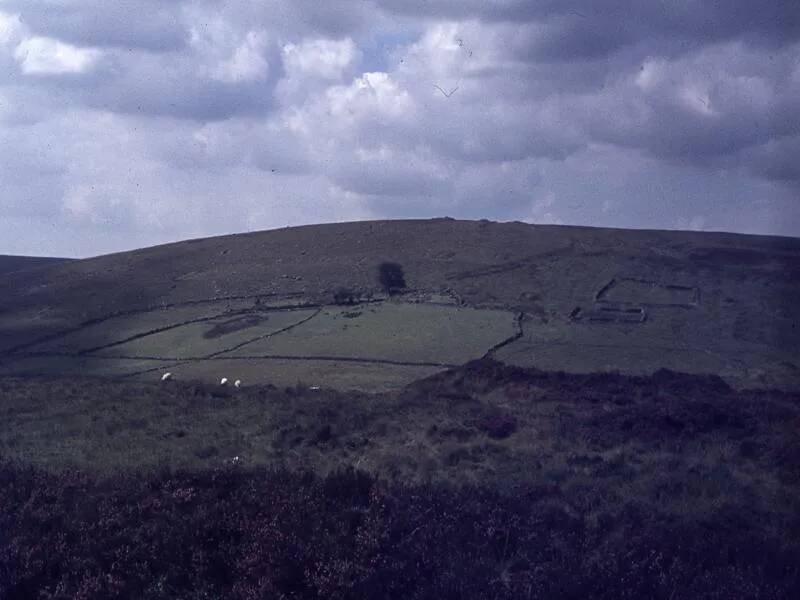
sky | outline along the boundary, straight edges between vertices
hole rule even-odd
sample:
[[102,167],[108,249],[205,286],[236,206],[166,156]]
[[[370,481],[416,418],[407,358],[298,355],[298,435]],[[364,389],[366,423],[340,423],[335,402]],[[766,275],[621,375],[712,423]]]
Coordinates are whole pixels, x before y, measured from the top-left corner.
[[633,228],[701,230],[800,236],[800,4],[795,0],[495,0],[0,0],[0,253],[84,257],[190,238],[314,223],[377,219],[442,217]]

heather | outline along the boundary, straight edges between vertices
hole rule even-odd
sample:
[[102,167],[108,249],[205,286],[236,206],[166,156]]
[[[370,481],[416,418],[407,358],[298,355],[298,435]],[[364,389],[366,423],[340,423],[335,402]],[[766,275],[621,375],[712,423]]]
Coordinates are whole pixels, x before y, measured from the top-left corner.
[[[586,511],[568,510],[559,486],[521,486],[508,495],[488,487],[386,484],[360,472],[344,471],[326,476],[233,467],[197,472],[152,472],[99,479],[77,470],[55,474],[5,462],[0,469],[0,594],[5,599],[42,598],[554,598],[789,598],[800,585],[800,528],[796,519],[781,539],[768,536],[759,525],[764,515],[729,510],[723,503],[712,517],[681,521],[626,501],[588,519]],[[598,501],[591,490],[584,490],[586,503]]]
[[613,373],[577,375],[512,367],[483,359],[415,383],[396,393],[368,394],[298,386],[249,386],[236,390],[194,382],[145,383],[85,378],[0,378],[0,598],[789,598],[800,585],[800,401],[796,395],[773,390],[736,391],[715,376],[694,376],[663,370],[644,378]]

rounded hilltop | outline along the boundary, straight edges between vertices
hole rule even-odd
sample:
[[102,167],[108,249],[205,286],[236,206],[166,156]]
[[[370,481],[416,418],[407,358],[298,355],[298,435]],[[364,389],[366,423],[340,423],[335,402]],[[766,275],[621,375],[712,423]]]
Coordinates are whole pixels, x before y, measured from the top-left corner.
[[652,373],[660,368],[716,374],[738,386],[798,387],[800,334],[795,327],[800,297],[800,239],[717,233],[629,230],[456,220],[447,218],[314,225],[193,240],[70,262],[6,275],[0,306],[0,369],[8,374],[77,372],[102,375],[146,377],[169,371],[208,380],[230,374],[253,383],[290,380],[374,389],[400,386],[448,367],[487,355],[512,365],[578,372],[617,370],[633,374]]

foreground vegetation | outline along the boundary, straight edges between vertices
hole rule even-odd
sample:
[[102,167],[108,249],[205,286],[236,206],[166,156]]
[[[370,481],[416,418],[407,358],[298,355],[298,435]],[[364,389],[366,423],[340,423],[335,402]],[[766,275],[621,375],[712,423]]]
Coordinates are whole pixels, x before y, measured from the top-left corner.
[[100,379],[0,379],[0,597],[5,598],[371,598],[790,598],[800,582],[800,398],[780,391],[735,391],[718,378],[661,371],[647,378],[605,374],[579,376],[514,368],[483,359],[418,382],[397,393],[379,394],[265,386],[234,390],[181,381],[159,385]]
[[[725,504],[710,518],[677,520],[643,510],[636,503],[608,506],[593,520],[567,509],[559,486],[522,486],[511,496],[486,488],[405,487],[380,483],[362,473],[339,473],[326,478],[288,473],[248,472],[235,468],[195,473],[155,473],[143,479],[124,475],[101,483],[82,473],[48,474],[5,464],[0,470],[0,596],[7,599],[30,598],[611,598],[789,598],[800,584],[800,545],[797,537],[772,538],[758,526],[758,513],[744,513]],[[600,495],[587,489],[582,498],[588,503],[605,503]]]

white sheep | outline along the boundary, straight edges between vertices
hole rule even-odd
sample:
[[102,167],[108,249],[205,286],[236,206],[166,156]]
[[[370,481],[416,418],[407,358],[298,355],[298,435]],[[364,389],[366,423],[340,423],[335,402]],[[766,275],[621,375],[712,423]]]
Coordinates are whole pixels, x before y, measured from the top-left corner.
[[220,385],[222,386],[226,386],[228,382],[228,379],[225,377],[223,377],[220,381]]
[[161,379],[162,383],[164,381],[170,380],[172,378],[172,374],[171,372],[167,372],[162,375]]
[[235,380],[234,385],[236,388],[240,388],[242,386],[242,382],[240,379],[236,379],[238,380]]

